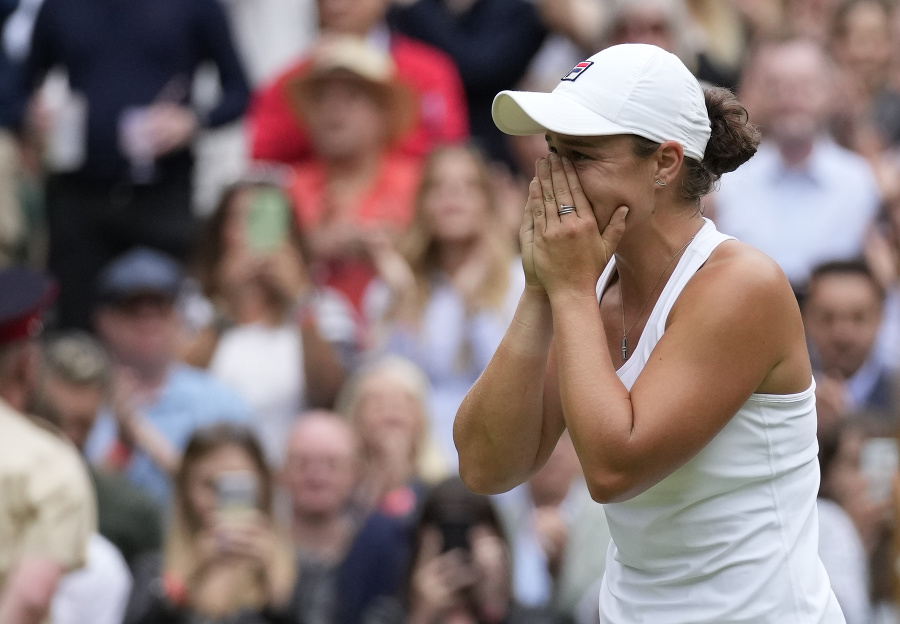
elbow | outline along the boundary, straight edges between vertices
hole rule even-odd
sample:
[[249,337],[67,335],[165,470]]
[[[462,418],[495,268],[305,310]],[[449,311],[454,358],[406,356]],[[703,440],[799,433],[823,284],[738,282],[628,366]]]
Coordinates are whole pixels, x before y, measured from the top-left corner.
[[512,488],[506,487],[501,482],[488,472],[460,458],[459,471],[460,478],[469,490],[475,494],[484,495],[492,495],[502,493]]
[[603,472],[598,471],[593,474],[585,476],[587,487],[592,499],[597,503],[604,504],[622,502],[631,498],[636,495],[634,479],[628,475],[621,473],[607,471]]

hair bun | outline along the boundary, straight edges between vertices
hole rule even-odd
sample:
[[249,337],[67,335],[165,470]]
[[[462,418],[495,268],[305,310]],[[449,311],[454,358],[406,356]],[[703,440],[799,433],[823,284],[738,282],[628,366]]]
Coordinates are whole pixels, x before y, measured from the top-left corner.
[[716,176],[733,171],[752,157],[756,151],[761,138],[757,128],[749,122],[748,112],[728,89],[717,87],[704,88],[706,106],[711,125],[711,134],[704,153],[703,166],[711,173]]

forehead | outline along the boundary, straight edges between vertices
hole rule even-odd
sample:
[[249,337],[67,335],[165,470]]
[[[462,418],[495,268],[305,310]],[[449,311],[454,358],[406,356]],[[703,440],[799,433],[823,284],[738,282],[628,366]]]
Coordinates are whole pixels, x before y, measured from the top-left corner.
[[811,281],[809,292],[810,300],[819,305],[838,302],[842,304],[861,302],[860,300],[867,302],[880,301],[880,293],[875,283],[867,276],[860,273],[844,272],[819,275]]
[[624,146],[630,142],[630,135],[594,136],[573,136],[549,131],[545,134],[545,138],[548,144],[555,147],[564,147],[574,149],[615,149]]

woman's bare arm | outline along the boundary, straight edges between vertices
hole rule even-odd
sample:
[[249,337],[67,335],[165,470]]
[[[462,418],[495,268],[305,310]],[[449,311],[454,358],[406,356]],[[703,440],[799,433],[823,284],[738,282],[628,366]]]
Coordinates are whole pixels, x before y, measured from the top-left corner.
[[459,454],[461,476],[471,490],[481,493],[497,493],[506,491],[527,480],[546,460],[563,430],[561,414],[555,419],[544,419],[544,399],[553,401],[553,396],[545,397],[544,381],[547,373],[552,334],[552,322],[549,302],[545,295],[527,289],[521,299],[513,320],[489,365],[465,398],[458,412],[454,426],[454,438]]
[[[594,499],[604,502],[621,501],[637,495],[673,472],[710,441],[754,392],[790,393],[807,389],[811,375],[798,308],[786,278],[774,262],[750,247],[736,242],[722,244],[684,289],[669,316],[666,331],[629,392],[616,375],[594,289],[595,275],[603,266],[597,261],[590,271],[573,270],[591,265],[592,253],[603,244],[590,210],[579,210],[579,217],[555,218],[548,210],[545,219],[535,218],[535,263],[551,302],[562,411]],[[567,182],[560,161],[551,155],[556,196]],[[549,188],[550,168],[544,168],[541,182]],[[586,206],[584,197],[576,197],[575,205]],[[571,182],[573,196],[581,192]]]

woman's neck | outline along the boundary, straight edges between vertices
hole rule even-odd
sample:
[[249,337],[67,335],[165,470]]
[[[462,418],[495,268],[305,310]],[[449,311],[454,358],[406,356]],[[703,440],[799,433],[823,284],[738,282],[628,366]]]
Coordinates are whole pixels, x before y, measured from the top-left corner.
[[227,305],[230,309],[233,320],[240,325],[255,323],[261,323],[269,327],[279,327],[284,323],[286,306],[277,300],[277,296],[268,292],[261,286],[257,284],[249,284],[243,288],[237,289],[229,296]]
[[[616,268],[619,279],[619,286],[628,308],[639,308],[655,292],[660,292],[657,286],[663,283],[673,270],[682,251],[704,223],[699,211],[671,208],[656,211],[653,216],[630,231],[626,231],[616,251]],[[661,214],[669,215],[662,218]],[[636,309],[631,314],[638,313]]]
[[442,272],[451,277],[453,277],[459,269],[463,267],[474,251],[483,242],[478,238],[473,237],[465,240],[441,242],[438,247],[437,257],[438,267]]

